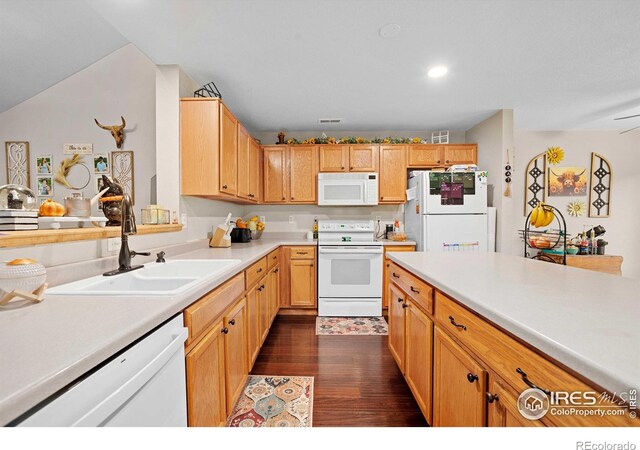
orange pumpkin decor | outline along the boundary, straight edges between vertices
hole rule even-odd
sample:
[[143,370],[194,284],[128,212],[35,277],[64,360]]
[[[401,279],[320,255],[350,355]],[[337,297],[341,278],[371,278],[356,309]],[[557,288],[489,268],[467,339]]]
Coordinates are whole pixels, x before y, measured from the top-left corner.
[[59,217],[64,216],[65,212],[66,212],[65,207],[61,204],[50,199],[46,199],[41,205],[39,209],[39,215],[45,217]]

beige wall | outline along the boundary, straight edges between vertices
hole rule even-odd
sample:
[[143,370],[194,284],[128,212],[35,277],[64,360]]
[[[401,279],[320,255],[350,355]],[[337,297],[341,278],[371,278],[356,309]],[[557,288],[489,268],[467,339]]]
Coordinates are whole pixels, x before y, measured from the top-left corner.
[[[573,236],[583,230],[583,226],[592,227],[596,225],[603,225],[607,231],[603,238],[609,242],[606,252],[612,255],[621,255],[625,259],[622,267],[623,275],[640,279],[640,255],[638,251],[637,238],[640,227],[640,138],[640,132],[632,132],[621,135],[616,131],[515,131],[516,167],[513,185],[514,215],[510,228],[513,254],[522,254],[522,245],[516,232],[523,227],[525,218],[523,210],[524,198],[524,170],[530,159],[545,150],[550,146],[561,146],[565,152],[565,159],[555,167],[578,166],[590,170],[591,152],[596,152],[606,157],[613,166],[612,213],[610,218],[590,218],[586,215],[576,218],[570,217],[566,212],[567,204],[575,198],[567,197],[548,197],[548,203],[559,208],[563,213],[567,221],[568,231]],[[588,196],[578,198],[588,204]]]

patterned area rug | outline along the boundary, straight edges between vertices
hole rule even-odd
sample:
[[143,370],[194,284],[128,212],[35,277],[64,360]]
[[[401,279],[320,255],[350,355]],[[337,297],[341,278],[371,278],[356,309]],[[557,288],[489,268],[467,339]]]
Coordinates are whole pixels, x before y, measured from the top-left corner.
[[316,335],[388,335],[388,327],[387,323],[383,317],[317,317],[316,322]]
[[313,390],[313,377],[291,377],[250,375],[242,393],[227,421],[227,427],[312,427]]

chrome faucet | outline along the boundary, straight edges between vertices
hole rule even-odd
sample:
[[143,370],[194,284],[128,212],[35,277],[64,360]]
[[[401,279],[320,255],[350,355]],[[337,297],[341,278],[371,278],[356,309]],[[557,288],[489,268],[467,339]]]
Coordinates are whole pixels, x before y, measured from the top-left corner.
[[119,268],[115,270],[104,273],[103,276],[111,276],[132,271],[144,267],[143,265],[131,266],[131,259],[137,255],[149,256],[150,252],[139,252],[131,251],[128,246],[128,236],[137,234],[137,229],[135,221],[135,216],[130,195],[126,193],[123,196],[121,207],[121,246],[119,256]]

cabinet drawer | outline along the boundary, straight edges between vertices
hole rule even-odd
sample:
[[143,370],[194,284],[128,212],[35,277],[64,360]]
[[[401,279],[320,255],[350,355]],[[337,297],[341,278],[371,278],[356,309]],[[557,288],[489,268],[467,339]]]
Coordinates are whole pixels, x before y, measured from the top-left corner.
[[400,287],[408,296],[426,312],[433,315],[433,288],[424,282],[394,263],[390,263],[388,274],[390,280]]
[[290,259],[315,259],[315,247],[311,246],[291,247],[290,250]]
[[[455,337],[485,362],[493,371],[514,388],[518,394],[530,387],[530,383],[546,390],[554,392],[558,391],[575,392],[596,391],[599,396],[601,391],[591,387],[530,348],[442,294],[436,291],[435,319],[438,325],[450,335]],[[640,425],[640,420],[632,420],[627,416],[609,416],[605,417],[568,415],[562,416],[548,414],[544,418],[556,425],[567,426],[605,426]]]
[[268,270],[272,269],[274,267],[278,264],[280,257],[280,249],[276,249],[268,254],[267,257],[267,266]]
[[251,266],[245,271],[246,277],[246,285],[248,289],[256,282],[261,278],[266,275],[267,269],[267,258],[265,257],[255,263]]
[[185,344],[187,346],[196,341],[224,312],[229,307],[243,294],[245,286],[244,283],[244,275],[241,273],[206,295],[184,310],[184,317],[185,325],[189,330],[189,336]]

